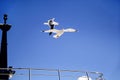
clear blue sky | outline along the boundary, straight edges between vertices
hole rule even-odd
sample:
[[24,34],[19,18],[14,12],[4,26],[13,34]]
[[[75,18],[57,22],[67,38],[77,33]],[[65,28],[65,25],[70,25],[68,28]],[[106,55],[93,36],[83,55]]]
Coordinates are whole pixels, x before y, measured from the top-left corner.
[[[7,22],[8,24],[12,24],[12,28],[11,29],[8,33],[8,54],[9,66],[18,67],[46,68],[57,69],[59,68],[62,69],[81,70],[94,71],[98,71],[103,73],[106,80],[119,80],[120,70],[120,1],[118,0],[0,0],[0,23],[3,23],[3,15],[4,13],[8,14],[8,18]],[[55,18],[55,19],[60,25],[55,27],[58,29],[66,28],[71,27],[79,30],[79,32],[73,33],[66,33],[62,35],[59,39],[55,39],[50,36],[46,33],[43,33],[40,31],[49,29],[50,28],[42,24],[51,18]]]

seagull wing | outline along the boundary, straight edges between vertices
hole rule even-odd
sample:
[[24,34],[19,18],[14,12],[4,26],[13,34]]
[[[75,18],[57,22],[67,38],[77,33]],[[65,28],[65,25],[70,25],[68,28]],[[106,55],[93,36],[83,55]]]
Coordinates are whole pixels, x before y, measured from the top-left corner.
[[60,31],[56,29],[50,29],[48,30],[42,31],[47,33],[51,32],[56,33]]
[[64,29],[64,32],[77,32],[77,30],[72,28],[71,28]]
[[48,23],[46,22],[42,23],[45,25],[48,25]]
[[57,33],[52,37],[56,38],[58,38],[65,32],[63,30],[61,30],[57,31]]

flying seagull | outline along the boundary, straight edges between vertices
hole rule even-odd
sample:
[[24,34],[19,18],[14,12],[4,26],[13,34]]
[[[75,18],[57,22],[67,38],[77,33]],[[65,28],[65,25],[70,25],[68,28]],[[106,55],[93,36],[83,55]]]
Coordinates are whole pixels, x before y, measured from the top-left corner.
[[[54,18],[50,19],[49,18],[48,22],[45,22],[44,25],[47,25],[51,28],[49,29],[54,29],[55,26],[59,25],[59,23],[54,21],[56,19]],[[53,33],[51,32],[48,34],[51,35]]]
[[72,28],[68,28],[66,29],[57,30],[59,29],[53,29],[42,31],[48,33],[53,32],[51,33],[56,33],[56,34],[52,36],[57,39],[58,38],[65,32],[77,32],[77,30]]

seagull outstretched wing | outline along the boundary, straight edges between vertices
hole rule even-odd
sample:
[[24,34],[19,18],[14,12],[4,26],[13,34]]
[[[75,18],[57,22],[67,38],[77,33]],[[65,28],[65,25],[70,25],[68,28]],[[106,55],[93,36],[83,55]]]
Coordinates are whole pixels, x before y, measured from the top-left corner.
[[57,34],[53,35],[54,38],[58,38],[65,32],[77,32],[77,30],[76,29],[68,28],[66,29],[60,29],[62,30],[53,29],[42,31],[44,32],[51,33],[55,33]]
[[56,38],[58,38],[65,32],[63,30],[61,30],[57,31],[57,33],[52,37]]

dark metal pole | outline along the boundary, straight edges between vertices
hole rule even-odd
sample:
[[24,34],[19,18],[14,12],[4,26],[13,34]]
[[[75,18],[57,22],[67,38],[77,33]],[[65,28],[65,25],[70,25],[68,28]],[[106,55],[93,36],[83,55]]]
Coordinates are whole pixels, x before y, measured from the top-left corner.
[[[2,31],[2,35],[1,46],[0,59],[0,68],[7,68],[8,67],[7,63],[8,65],[7,60],[7,32],[11,27],[11,25],[6,24],[7,16],[8,15],[4,14],[4,19],[3,17],[4,21],[4,24],[0,24],[0,28]],[[1,75],[4,74],[8,74],[8,70],[7,69],[5,70],[0,70],[0,80],[8,80],[9,76],[7,75]]]
[[61,80],[60,75],[60,70],[58,68],[58,80]]

